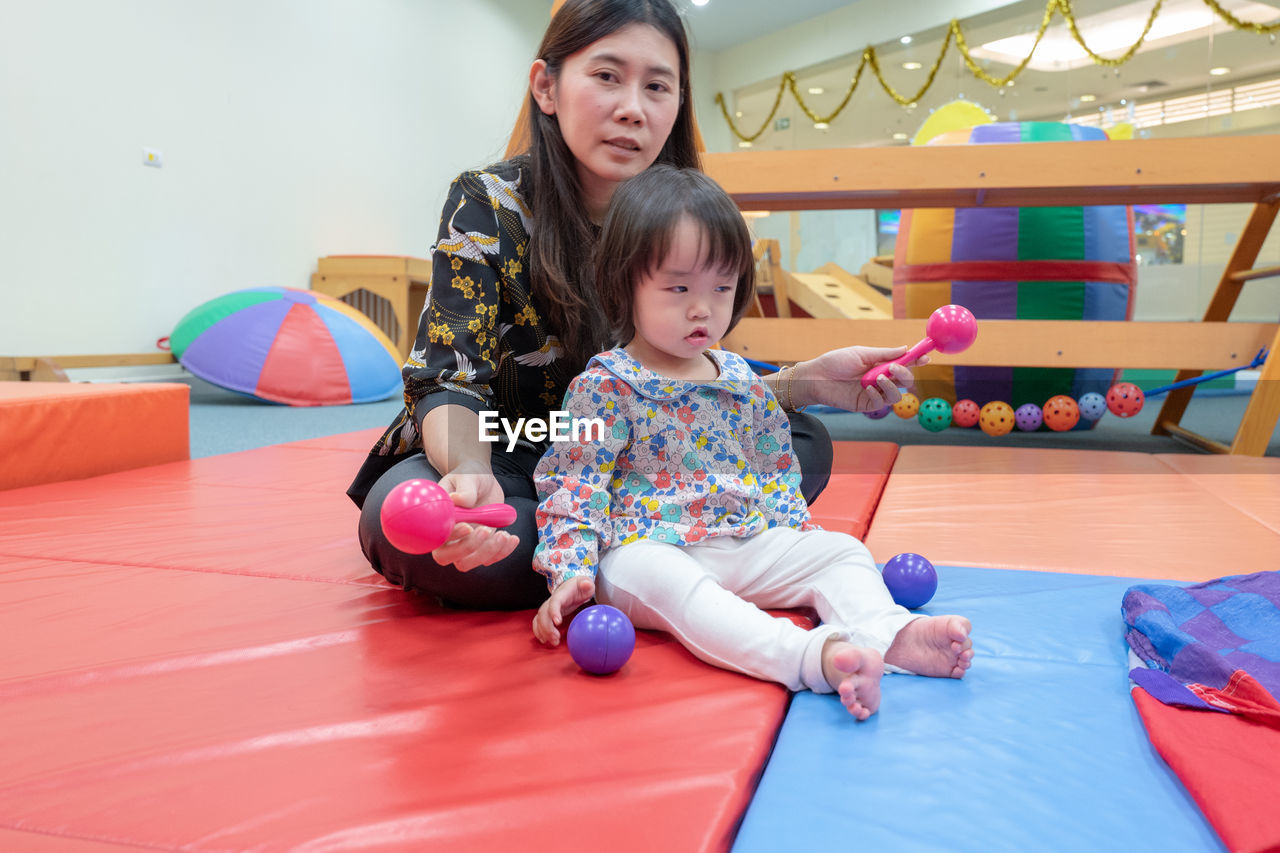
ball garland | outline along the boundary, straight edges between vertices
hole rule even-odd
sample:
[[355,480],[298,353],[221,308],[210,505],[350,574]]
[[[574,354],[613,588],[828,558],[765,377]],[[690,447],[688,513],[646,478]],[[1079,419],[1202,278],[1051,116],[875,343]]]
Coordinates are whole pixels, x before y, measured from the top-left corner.
[[921,426],[932,432],[940,432],[953,425],[962,428],[980,427],[984,433],[994,437],[1005,436],[1015,429],[1028,432],[1039,430],[1042,426],[1056,432],[1069,431],[1082,421],[1097,422],[1108,410],[1117,417],[1128,418],[1140,413],[1145,402],[1145,393],[1134,383],[1122,382],[1112,386],[1105,395],[1090,391],[1076,400],[1065,394],[1054,395],[1042,407],[1032,403],[1023,404],[1016,410],[1004,401],[992,401],[980,407],[971,399],[961,400],[952,405],[942,398],[934,397],[921,401],[912,393],[905,391],[896,403],[863,414],[872,419],[885,418],[890,411],[905,420],[917,418]]

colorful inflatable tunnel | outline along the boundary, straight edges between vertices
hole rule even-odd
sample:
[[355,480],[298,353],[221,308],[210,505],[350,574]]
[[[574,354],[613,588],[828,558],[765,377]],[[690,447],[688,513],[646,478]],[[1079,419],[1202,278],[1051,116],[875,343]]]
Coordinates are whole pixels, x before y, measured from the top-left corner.
[[[1006,319],[1120,321],[1132,319],[1136,274],[1132,211],[1127,206],[980,207],[903,210],[895,252],[893,295],[895,318],[924,318],[941,305],[955,303],[969,308],[978,319]],[[1028,402],[1041,406],[1053,395],[1064,394],[1076,399],[1091,390],[1103,394],[1118,377],[1115,369],[934,366],[919,370],[920,398],[939,396],[952,403],[967,398],[981,405],[998,399],[1017,407]],[[1105,130],[1051,122],[996,122],[944,133],[928,141],[932,145],[1108,140]],[[1093,423],[1083,419],[1079,428],[1089,428]]]

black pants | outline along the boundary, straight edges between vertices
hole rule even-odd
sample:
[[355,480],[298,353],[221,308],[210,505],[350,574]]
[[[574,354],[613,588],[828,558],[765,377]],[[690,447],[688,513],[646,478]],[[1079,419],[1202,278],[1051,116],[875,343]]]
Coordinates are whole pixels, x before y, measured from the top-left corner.
[[[446,605],[476,609],[514,610],[536,608],[547,598],[546,578],[532,569],[532,556],[538,540],[535,513],[538,501],[532,475],[541,454],[520,446],[508,453],[496,442],[491,465],[507,502],[517,510],[517,520],[504,530],[517,536],[521,543],[502,561],[465,572],[437,564],[430,554],[408,555],[391,546],[382,533],[379,518],[382,502],[397,485],[414,478],[438,481],[440,476],[421,452],[401,460],[376,479],[363,501],[359,526],[359,542],[372,567],[391,582],[425,594],[439,597]],[[820,420],[802,413],[790,414],[793,447],[802,472],[801,491],[810,503],[823,491],[830,477],[833,454],[830,436]]]

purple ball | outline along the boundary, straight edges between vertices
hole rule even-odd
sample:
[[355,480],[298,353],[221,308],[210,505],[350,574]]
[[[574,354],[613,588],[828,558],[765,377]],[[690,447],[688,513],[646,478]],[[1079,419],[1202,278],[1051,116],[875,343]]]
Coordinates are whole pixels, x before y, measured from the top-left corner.
[[1088,392],[1080,397],[1078,404],[1081,416],[1085,419],[1091,421],[1099,420],[1107,411],[1107,405],[1105,397],[1101,394],[1096,392]]
[[873,411],[868,411],[864,413],[869,419],[877,420],[886,417],[890,412],[892,410],[890,406],[885,406],[881,408]]
[[1033,403],[1027,403],[1018,408],[1015,414],[1015,421],[1016,425],[1020,430],[1027,431],[1034,431],[1040,428],[1043,422],[1043,416],[1041,408]]
[[929,560],[919,554],[908,552],[896,555],[886,562],[882,573],[884,582],[896,603],[905,608],[914,609],[922,606],[931,600],[937,589],[937,575],[934,567]]
[[582,669],[595,674],[607,674],[617,671],[628,661],[634,649],[635,631],[627,616],[614,607],[606,605],[593,605],[582,610],[572,621],[567,632],[567,644],[572,658]]

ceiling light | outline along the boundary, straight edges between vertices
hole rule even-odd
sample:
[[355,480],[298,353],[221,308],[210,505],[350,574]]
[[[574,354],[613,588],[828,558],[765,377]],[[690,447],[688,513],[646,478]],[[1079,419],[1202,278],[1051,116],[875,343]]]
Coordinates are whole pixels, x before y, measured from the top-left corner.
[[822,87],[809,87],[807,90],[809,95],[822,95],[826,90]]
[[908,137],[906,133],[901,132],[897,132],[892,135],[893,140],[906,140]]
[[744,140],[738,143],[738,148],[752,148],[752,142]]
[[1229,73],[1231,69],[1229,67],[1222,66],[1211,68],[1208,73],[1212,76],[1223,76]]
[[735,117],[738,118],[742,118],[743,116],[743,112],[741,111],[736,111],[735,113]]
[[911,71],[918,70],[922,68],[922,64],[914,61],[904,62],[902,65],[903,69]]
[[1093,94],[1084,94],[1080,96],[1080,102],[1087,103],[1096,102],[1097,96]]
[[693,5],[698,6],[705,6],[710,0],[692,0]]
[[826,122],[815,122],[813,125],[814,128],[818,130],[825,130],[829,128],[829,124]]
[[[1140,53],[1206,37],[1210,34],[1230,31],[1230,26],[1216,16],[1206,16],[1203,0],[1166,0],[1138,52]],[[1117,55],[1125,51],[1137,40],[1150,14],[1151,4],[1145,0],[1138,0],[1100,13],[1078,18],[1078,31],[1092,50],[1105,56]],[[1065,24],[1059,24],[1047,29],[1027,67],[1043,71],[1064,71],[1091,65],[1093,61],[1073,37]],[[973,56],[1016,66],[1031,52],[1037,33],[1030,32],[990,42],[971,50]],[[1232,6],[1232,14],[1248,22],[1268,22],[1276,17],[1275,6],[1246,1]]]
[[900,43],[904,45],[911,44],[913,40],[912,36],[907,35],[900,38]]

